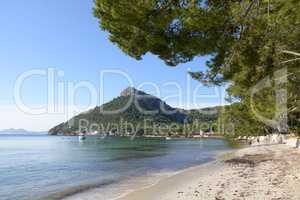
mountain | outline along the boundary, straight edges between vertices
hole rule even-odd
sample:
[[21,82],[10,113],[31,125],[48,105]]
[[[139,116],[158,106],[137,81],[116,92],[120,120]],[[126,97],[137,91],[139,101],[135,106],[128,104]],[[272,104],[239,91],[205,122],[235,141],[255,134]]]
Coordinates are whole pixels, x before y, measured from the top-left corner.
[[160,99],[144,92],[131,87],[129,87],[122,91],[118,97],[107,103],[96,107],[93,109],[78,115],[66,122],[58,125],[49,130],[49,135],[75,135],[82,131],[82,127],[89,127],[86,131],[91,132],[95,131],[100,132],[108,132],[112,131],[123,132],[135,132],[139,134],[143,134],[145,133],[150,134],[159,127],[174,125],[182,126],[186,122],[197,119],[209,121],[210,120],[216,120],[216,116],[209,114],[201,114],[200,110],[187,111],[180,109],[174,108],[169,105]]
[[46,132],[40,132],[30,131],[23,129],[16,129],[12,128],[10,129],[5,129],[0,131],[0,135],[45,135],[48,133]]

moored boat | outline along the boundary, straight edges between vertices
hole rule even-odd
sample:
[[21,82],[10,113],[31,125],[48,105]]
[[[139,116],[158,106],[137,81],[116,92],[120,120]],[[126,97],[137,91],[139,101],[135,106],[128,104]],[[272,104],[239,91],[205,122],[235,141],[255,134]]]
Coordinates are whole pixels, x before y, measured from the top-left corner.
[[84,134],[80,134],[78,137],[78,140],[81,141],[86,140],[86,136]]

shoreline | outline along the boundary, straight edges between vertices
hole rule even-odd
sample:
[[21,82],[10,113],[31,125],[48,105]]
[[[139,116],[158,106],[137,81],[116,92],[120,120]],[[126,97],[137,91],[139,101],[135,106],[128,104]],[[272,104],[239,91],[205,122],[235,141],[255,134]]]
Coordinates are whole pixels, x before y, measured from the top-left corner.
[[278,144],[274,145],[252,146],[225,151],[218,153],[216,160],[191,167],[172,173],[168,173],[162,174],[150,183],[143,185],[139,184],[149,177],[136,177],[142,181],[126,185],[127,191],[120,193],[113,198],[103,197],[104,188],[100,189],[93,189],[64,198],[64,200],[80,200],[84,199],[89,200],[103,199],[124,200],[157,200],[172,200],[176,199],[187,200],[205,199],[208,200],[240,199],[253,199],[257,200],[272,199],[300,199],[300,169],[298,169],[300,165],[300,150],[296,149],[283,144]]
[[181,194],[181,186],[186,185],[186,183],[195,183],[196,180],[205,176],[209,176],[213,173],[222,168],[222,161],[226,158],[231,158],[233,154],[243,148],[239,148],[237,149],[233,149],[218,153],[215,160],[205,163],[190,167],[179,171],[168,177],[163,178],[156,183],[157,184],[150,185],[144,188],[138,189],[123,195],[113,200],[141,200],[139,199],[148,200],[161,200],[165,198],[166,194],[173,193]]
[[[219,169],[220,165],[217,161],[213,161],[213,162],[206,163],[201,165],[192,167],[181,171],[177,173],[172,176],[162,179],[155,184],[148,187],[143,188],[121,196],[115,200],[138,200],[142,199],[144,200],[163,199],[166,194],[167,193],[172,192],[176,192],[178,189],[178,193],[181,193],[179,186],[183,185],[186,182],[179,182],[180,184],[176,181],[180,180],[187,179],[190,181],[188,182],[193,182],[195,177],[195,173],[196,173],[198,174],[196,175],[201,177],[205,175],[205,173],[209,173]],[[201,171],[199,176],[198,172]],[[175,185],[174,187],[174,183],[176,183]]]
[[[212,142],[222,146],[219,150],[219,147],[211,149],[211,153],[205,154],[206,150],[203,151],[204,155],[202,157],[202,151],[193,151],[196,153],[190,152],[197,157],[193,158],[194,157],[188,158],[193,160],[193,162],[185,162],[180,163],[176,164],[180,159],[175,157],[173,158],[175,166],[171,165],[169,167],[169,162],[163,163],[163,167],[149,168],[147,171],[143,170],[146,173],[135,173],[130,176],[121,176],[116,179],[113,177],[109,177],[103,180],[100,176],[98,178],[85,180],[79,184],[75,184],[69,183],[70,187],[63,187],[59,189],[48,192],[42,193],[39,197],[40,200],[61,200],[61,199],[65,200],[100,199],[116,199],[125,196],[130,193],[139,190],[152,186],[156,184],[161,180],[182,172],[186,170],[196,166],[205,164],[216,160],[219,155],[232,150],[226,143],[224,139],[220,140],[219,138],[220,142],[216,142]],[[187,154],[182,156],[188,156]],[[198,142],[195,143],[198,145]]]
[[[108,185],[109,188],[103,187],[95,187],[77,192],[63,197],[58,199],[65,200],[83,200],[81,199],[90,200],[96,200],[100,199],[107,200],[116,200],[127,199],[127,195],[131,199],[131,195],[137,192],[146,190],[152,187],[154,187],[162,181],[167,180],[173,177],[179,176],[179,175],[188,173],[195,170],[202,169],[212,170],[212,166],[216,166],[219,165],[219,159],[224,156],[233,153],[238,149],[230,149],[217,153],[215,159],[211,161],[206,162],[193,166],[175,171],[164,171],[153,173],[149,175],[145,176],[138,176],[128,180],[124,180],[117,183],[115,190],[111,190],[113,185]],[[120,194],[114,194],[114,197],[111,197],[110,192],[115,192]],[[126,189],[120,193],[119,188]],[[139,200],[142,198],[140,197],[137,199]],[[143,197],[142,199],[147,199]]]
[[[127,179],[121,180],[111,184],[101,187],[95,185],[94,187],[78,190],[75,192],[64,195],[60,198],[56,198],[54,199],[61,200],[93,200],[104,199],[102,200],[118,199],[127,195],[134,191],[142,189],[147,188],[156,184],[160,180],[174,175],[176,173],[168,172],[162,172],[158,173],[155,173],[150,176],[139,176]],[[49,200],[54,200],[50,198],[49,198]],[[48,200],[46,199],[41,199],[44,200]]]
[[185,200],[204,199],[209,200],[238,199],[254,199],[258,200],[271,199],[300,199],[300,170],[298,166],[300,166],[300,151],[282,144],[274,145],[250,147],[239,149],[228,154],[222,155],[217,161],[198,166],[160,181],[156,185],[140,190],[135,191],[117,200],[137,200],[141,199],[145,200],[149,199],[169,200],[180,199]]
[[[156,199],[161,200],[161,197],[166,193],[165,189],[170,189],[165,187],[167,185],[172,185],[173,183],[173,179],[178,179],[182,180],[182,178],[191,180],[196,177],[195,176],[195,172],[196,173],[200,171],[201,175],[200,177],[205,175],[205,172],[212,172],[219,169],[221,166],[221,162],[223,159],[223,157],[227,157],[229,156],[236,151],[243,148],[236,149],[238,148],[229,150],[219,152],[214,160],[193,166],[177,171],[171,172],[166,176],[163,177],[154,183],[155,184],[148,185],[142,188],[137,189],[133,189],[133,191],[125,193],[116,198],[109,200],[141,200],[141,199],[145,200],[149,199],[150,200]],[[220,139],[218,138],[213,138],[216,139]],[[169,183],[171,184],[166,184]]]

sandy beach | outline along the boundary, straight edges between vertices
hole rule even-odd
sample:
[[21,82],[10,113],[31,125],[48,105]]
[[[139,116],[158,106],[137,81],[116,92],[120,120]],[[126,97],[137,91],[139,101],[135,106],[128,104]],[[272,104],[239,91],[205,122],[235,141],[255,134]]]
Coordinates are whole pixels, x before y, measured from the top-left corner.
[[228,199],[232,200],[247,199],[263,200],[270,199],[276,200],[283,199],[300,199],[300,150],[289,147],[285,145],[272,145],[270,146],[265,146],[251,147],[238,150],[230,154],[223,155],[218,161],[189,169],[183,172],[167,178],[163,179],[151,187],[133,192],[119,199],[122,200],[159,200],[173,200],[177,199],[188,200],[200,199],[211,200],[223,200]]
[[[190,168],[170,176],[164,176],[155,183],[151,184],[151,186],[131,185],[128,193],[118,197],[117,200],[212,200],[290,200],[296,200],[300,199],[300,150],[284,145],[271,145],[265,146],[248,147],[236,150],[229,153],[222,154],[216,161]],[[71,200],[91,200],[106,199],[100,191],[95,189],[74,195],[64,199]]]

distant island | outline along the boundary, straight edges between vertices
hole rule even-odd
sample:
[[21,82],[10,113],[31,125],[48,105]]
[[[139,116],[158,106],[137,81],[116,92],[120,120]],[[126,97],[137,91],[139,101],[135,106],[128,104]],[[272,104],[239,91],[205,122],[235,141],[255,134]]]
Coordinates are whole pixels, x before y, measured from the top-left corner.
[[23,129],[17,129],[12,128],[8,129],[0,130],[0,135],[45,135],[48,133],[45,131],[31,131]]
[[[49,130],[49,135],[76,135],[80,134],[80,124],[85,121],[89,126],[93,126],[97,128],[89,127],[88,132],[96,132],[124,135],[129,135],[133,134],[138,135],[153,135],[157,134],[157,130],[163,126],[176,126],[176,130],[174,134],[167,130],[166,129],[165,134],[173,134],[185,136],[184,130],[186,124],[193,126],[192,123],[197,122],[197,125],[208,124],[204,131],[209,131],[209,126],[216,122],[218,118],[220,107],[207,108],[196,110],[186,110],[172,107],[159,98],[136,89],[132,87],[128,87],[120,93],[120,95],[109,102],[103,105],[82,113],[65,122],[58,125]],[[200,127],[194,127],[188,132],[199,131]],[[115,113],[108,113],[106,112],[120,110]],[[124,126],[130,124],[131,126],[124,127]],[[145,123],[148,123],[147,127],[145,127]],[[134,126],[135,130],[132,130]]]

